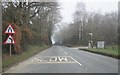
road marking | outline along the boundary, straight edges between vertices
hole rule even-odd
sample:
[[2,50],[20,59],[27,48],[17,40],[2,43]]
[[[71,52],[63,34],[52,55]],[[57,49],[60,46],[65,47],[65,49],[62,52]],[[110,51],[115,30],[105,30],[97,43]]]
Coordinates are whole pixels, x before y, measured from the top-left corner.
[[70,64],[75,63],[77,63],[75,61],[71,61],[65,62],[66,61],[62,62],[53,62],[55,61],[51,62],[44,62],[44,61],[39,63],[37,62],[33,64],[60,64],[58,63],[63,64],[72,63]]
[[[82,64],[76,60],[71,56],[69,55],[73,60],[81,66],[82,66]],[[63,52],[68,53],[66,51]]]
[[33,58],[36,60],[38,58]]
[[80,63],[71,56],[72,59],[81,66],[83,65]]
[[67,58],[65,57],[61,57],[57,56],[59,57],[52,57],[48,60],[51,62],[52,61],[58,61],[62,62],[63,61],[67,61]]
[[63,50],[65,54],[69,54],[65,51],[63,49],[62,52]]
[[37,59],[37,62],[41,60],[39,59]]
[[76,63],[76,61],[75,61],[70,57],[72,56],[41,56],[43,57],[33,58],[31,61],[31,63]]
[[68,53],[64,51],[66,55],[67,53],[68,55]]
[[87,70],[87,69],[88,68],[84,69]]
[[68,61],[66,57],[58,57],[58,58],[60,62],[63,61]]
[[57,61],[57,57],[52,57],[48,60],[51,61]]
[[62,51],[64,51],[66,55],[67,54],[69,54],[63,50],[61,47],[60,47]]
[[71,56],[43,56],[41,57],[32,59],[31,62],[32,60],[32,64],[47,64],[52,63],[50,64],[59,63],[76,63],[80,65],[81,67],[82,65],[82,64],[76,60]]

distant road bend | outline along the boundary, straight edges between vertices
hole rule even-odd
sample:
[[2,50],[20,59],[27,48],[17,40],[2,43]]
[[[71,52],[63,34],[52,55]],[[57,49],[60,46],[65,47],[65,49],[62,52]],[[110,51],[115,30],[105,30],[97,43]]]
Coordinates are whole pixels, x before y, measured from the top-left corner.
[[118,60],[113,58],[108,57],[84,51],[71,48],[64,46],[59,46],[56,45],[52,46],[52,47],[45,50],[39,53],[34,56],[23,62],[18,64],[18,65],[11,68],[4,72],[7,73],[118,73]]

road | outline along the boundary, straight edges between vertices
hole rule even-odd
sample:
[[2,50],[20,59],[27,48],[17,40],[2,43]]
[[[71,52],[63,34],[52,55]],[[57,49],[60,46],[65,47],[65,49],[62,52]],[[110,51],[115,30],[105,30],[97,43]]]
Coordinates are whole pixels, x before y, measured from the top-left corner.
[[83,51],[82,50],[78,50],[76,49],[63,46],[52,46],[52,47],[45,50],[39,53],[25,61],[20,63],[17,65],[11,68],[4,72],[7,73],[118,73],[118,60],[116,59],[104,56],[92,53]]

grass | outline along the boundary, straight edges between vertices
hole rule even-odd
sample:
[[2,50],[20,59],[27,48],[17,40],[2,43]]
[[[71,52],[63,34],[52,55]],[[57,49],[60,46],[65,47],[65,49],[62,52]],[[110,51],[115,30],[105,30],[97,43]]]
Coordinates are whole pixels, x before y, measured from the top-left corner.
[[118,46],[109,46],[104,49],[93,48],[83,49],[79,49],[81,50],[88,51],[94,53],[100,54],[112,57],[116,58],[120,58],[120,55],[118,54],[120,51],[119,49],[118,51]]
[[18,63],[23,61],[34,55],[43,50],[49,47],[50,46],[44,45],[40,46],[32,45],[30,46],[29,47],[27,51],[26,49],[26,51],[19,55],[12,55],[10,58],[8,55],[8,58],[3,59],[2,63],[2,67],[4,71],[4,68],[6,68]]

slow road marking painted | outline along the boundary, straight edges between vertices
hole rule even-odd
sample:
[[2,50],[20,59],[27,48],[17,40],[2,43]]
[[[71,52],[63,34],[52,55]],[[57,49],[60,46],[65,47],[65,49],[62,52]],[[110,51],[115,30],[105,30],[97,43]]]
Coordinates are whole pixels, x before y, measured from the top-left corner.
[[38,64],[42,63],[42,64],[46,63],[44,64],[49,63],[79,63],[74,60],[76,59],[74,59],[70,56],[43,56],[41,57],[32,59],[31,62],[34,64],[38,63]]
[[32,64],[58,64],[61,63],[59,64],[64,63],[76,63],[80,65],[81,67],[82,65],[82,64],[76,60],[71,56],[43,56],[41,57],[32,59],[31,62],[32,60]]

